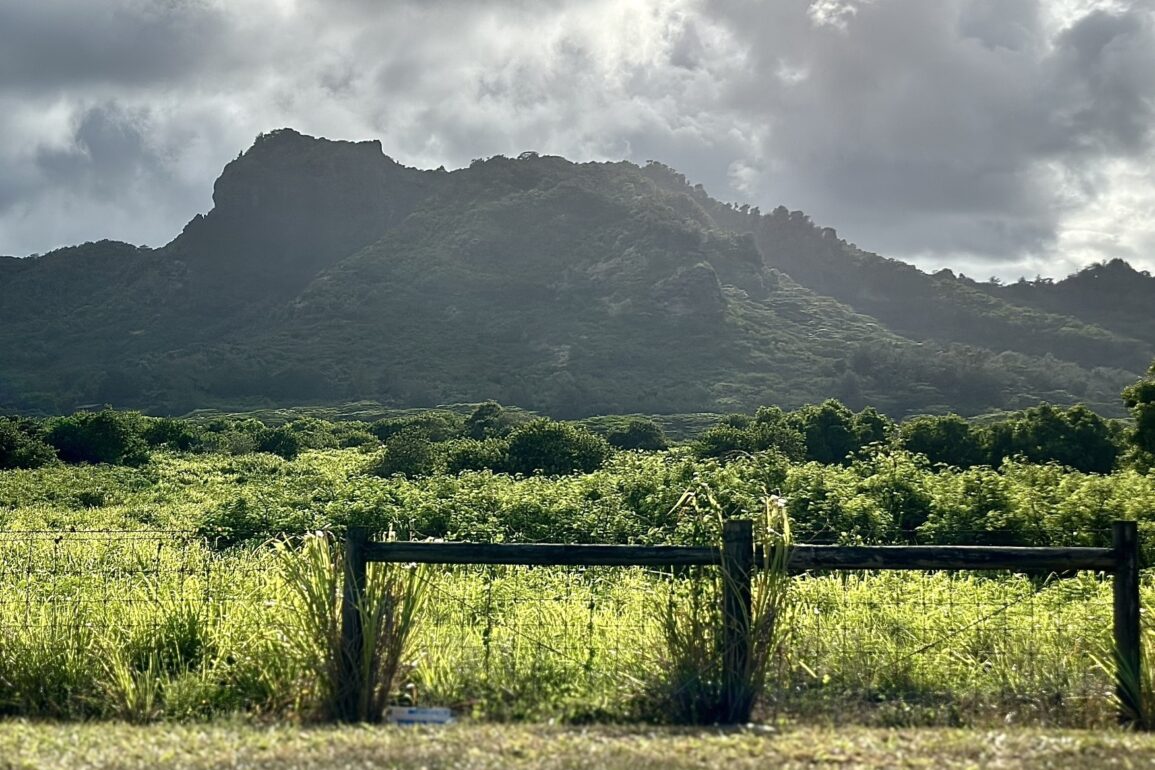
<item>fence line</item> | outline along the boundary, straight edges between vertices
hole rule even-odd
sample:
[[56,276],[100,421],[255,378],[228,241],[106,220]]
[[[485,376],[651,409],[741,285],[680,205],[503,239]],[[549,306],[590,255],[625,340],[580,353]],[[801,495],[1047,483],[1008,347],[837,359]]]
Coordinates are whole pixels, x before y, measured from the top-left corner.
[[[526,566],[722,566],[728,579],[723,582],[723,621],[727,642],[724,646],[725,702],[739,702],[738,682],[749,653],[751,572],[758,567],[750,521],[731,520],[724,523],[722,548],[672,546],[371,542],[368,528],[352,527],[347,531],[342,621],[341,717],[347,721],[356,720],[356,706],[365,683],[360,681],[360,662],[363,640],[358,602],[364,592],[369,562],[403,562],[454,564],[500,564]],[[1120,705],[1120,722],[1131,722],[1139,712],[1135,685],[1141,677],[1139,598],[1139,537],[1135,521],[1118,521],[1113,524],[1113,548],[977,546],[841,546],[800,544],[791,548],[787,571],[795,574],[815,570],[1001,570],[1063,572],[1079,570],[1105,571],[1113,575],[1113,627],[1117,694]],[[733,713],[735,721],[747,721],[748,713]]]

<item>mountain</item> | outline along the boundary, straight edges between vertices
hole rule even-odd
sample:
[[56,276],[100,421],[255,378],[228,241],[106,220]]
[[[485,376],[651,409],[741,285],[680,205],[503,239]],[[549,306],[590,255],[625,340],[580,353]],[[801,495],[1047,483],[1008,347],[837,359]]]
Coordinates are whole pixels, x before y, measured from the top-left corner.
[[857,408],[869,402],[895,415],[952,409],[966,413],[1079,401],[1118,414],[1118,392],[1144,369],[1155,350],[1155,330],[1139,300],[1123,306],[1063,282],[1036,292],[977,284],[946,272],[933,275],[858,249],[800,213],[780,208],[770,213],[721,203],[663,164],[575,163],[554,156],[495,157],[452,172],[410,169],[386,157],[379,142],[336,142],[284,129],[265,134],[223,171],[214,188],[214,207],[159,250],[103,240],[20,260],[0,257],[0,408],[59,412],[94,402],[172,413],[205,406],[260,406],[373,399],[396,407],[494,399],[565,417],[602,413],[748,410],[769,402],[789,407],[834,396]]

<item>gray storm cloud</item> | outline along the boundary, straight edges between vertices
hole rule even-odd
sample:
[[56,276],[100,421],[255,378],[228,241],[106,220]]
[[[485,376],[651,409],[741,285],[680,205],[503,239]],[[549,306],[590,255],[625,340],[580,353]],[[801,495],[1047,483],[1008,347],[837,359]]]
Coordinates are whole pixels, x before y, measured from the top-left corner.
[[389,154],[410,165],[458,167],[477,157],[532,149],[577,159],[657,159],[677,168],[721,199],[802,209],[863,247],[930,267],[948,265],[981,275],[1062,275],[1093,260],[1122,256],[1145,268],[1155,267],[1152,111],[1155,107],[1155,14],[1150,3],[1043,3],[1026,0],[822,0],[770,3],[747,0],[571,0],[560,2],[393,2],[298,0],[0,0],[0,252],[20,255],[105,236],[160,245],[211,204],[212,182],[221,167],[263,131],[282,126],[336,138],[380,138]]

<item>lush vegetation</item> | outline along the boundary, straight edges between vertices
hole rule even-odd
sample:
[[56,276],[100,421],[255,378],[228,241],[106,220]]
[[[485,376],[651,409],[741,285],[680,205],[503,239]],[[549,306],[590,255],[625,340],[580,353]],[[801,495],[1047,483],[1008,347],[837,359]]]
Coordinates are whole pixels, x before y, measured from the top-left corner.
[[[7,600],[0,602],[0,619],[7,630],[0,651],[0,714],[58,718],[197,719],[236,713],[301,720],[325,718],[333,714],[333,655],[337,617],[334,568],[308,575],[311,552],[254,547],[217,553],[199,538],[155,533],[150,536],[9,533],[0,542]],[[831,575],[794,579],[778,619],[784,636],[769,649],[766,672],[771,687],[754,712],[757,719],[837,720],[889,725],[1041,724],[1103,726],[1116,718],[1108,673],[1096,665],[1110,638],[1110,587],[1091,575],[1041,584],[1024,577],[990,580],[965,575]],[[451,706],[462,716],[494,720],[662,721],[703,718],[686,685],[714,692],[716,679],[695,680],[669,651],[666,622],[694,608],[692,593],[703,583],[633,570],[450,568],[406,575],[402,566],[399,582],[374,567],[368,581],[378,589],[420,579],[424,597],[401,657],[380,657],[375,704],[359,712],[371,720],[385,699]],[[709,655],[698,675],[717,664]]]
[[[1104,420],[1083,407],[1040,406],[980,424],[949,416],[915,418],[897,425],[873,408],[854,411],[838,402],[726,416],[689,441],[671,443],[657,422],[638,417],[561,424],[488,402],[474,407],[338,422],[287,413],[274,425],[248,417],[155,418],[108,409],[46,419],[0,418],[0,574],[5,589],[0,624],[11,630],[0,643],[0,712],[27,716],[189,718],[241,712],[309,719],[333,715],[338,573],[324,537],[293,538],[359,524],[396,537],[521,542],[711,543],[723,518],[758,515],[780,500],[796,541],[1107,545],[1111,520],[1136,519],[1147,536],[1146,560],[1155,559],[1155,480],[1149,467],[1148,415],[1152,374],[1125,390],[1133,426]],[[769,689],[758,701],[758,717],[837,718],[888,724],[971,724],[1012,721],[1095,726],[1114,719],[1109,676],[1109,587],[1095,577],[931,575],[815,575],[786,582],[766,595],[767,642],[758,654]],[[706,608],[717,606],[718,575],[661,575],[642,571],[463,568],[376,575],[381,608],[408,607],[403,637],[374,636],[365,665],[379,685],[358,712],[372,720],[391,699],[450,704],[461,712],[490,719],[707,720],[715,707],[679,698],[689,691],[709,693],[718,680],[699,664],[717,656]],[[375,629],[402,627],[367,608]]]
[[766,406],[752,415],[731,414],[679,447],[643,451],[632,447],[669,444],[659,424],[639,417],[600,422],[594,428],[536,418],[489,401],[465,413],[434,410],[365,422],[299,417],[271,426],[252,418],[171,419],[107,410],[42,420],[0,417],[0,467],[13,469],[0,477],[0,514],[10,528],[71,526],[68,512],[96,506],[111,526],[135,528],[142,523],[198,531],[224,545],[261,541],[285,533],[341,528],[352,523],[424,537],[579,542],[677,542],[687,537],[673,511],[682,492],[701,480],[717,491],[725,515],[756,509],[758,497],[772,490],[787,498],[798,538],[885,542],[1101,543],[1111,519],[1155,517],[1150,481],[1150,377],[1128,387],[1125,397],[1136,418],[1135,428],[1103,419],[1081,406],[1065,409],[1043,405],[978,425],[953,415],[917,417],[897,425],[870,407],[857,412],[831,400],[789,412]]

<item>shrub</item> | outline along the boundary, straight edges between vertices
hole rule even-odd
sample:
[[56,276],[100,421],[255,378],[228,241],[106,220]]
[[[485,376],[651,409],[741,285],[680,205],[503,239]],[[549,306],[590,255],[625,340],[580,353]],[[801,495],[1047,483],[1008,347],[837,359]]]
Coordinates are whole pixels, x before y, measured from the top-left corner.
[[302,439],[289,425],[276,428],[264,428],[256,434],[256,451],[269,453],[277,455],[287,460],[295,459],[299,454],[302,448]]
[[507,436],[519,423],[524,422],[524,417],[520,417],[505,410],[500,404],[492,400],[480,404],[464,422],[464,433],[467,437],[476,439],[497,438]]
[[471,470],[489,470],[502,473],[508,465],[508,441],[500,439],[462,439],[447,443],[445,449],[445,471],[451,475]]
[[385,452],[370,470],[374,475],[385,477],[396,475],[411,477],[429,476],[438,472],[442,465],[442,455],[437,446],[415,430],[407,430],[390,437],[385,443]]
[[800,459],[805,453],[805,444],[799,429],[793,425],[787,414],[777,407],[760,407],[753,419],[743,415],[730,415],[703,433],[694,446],[698,457],[722,457],[744,453],[752,454],[772,449],[791,459]]
[[99,412],[80,412],[54,421],[46,436],[48,443],[55,447],[61,460],[70,463],[103,463],[136,466],[146,463],[149,458],[148,447],[142,435],[142,419],[139,414],[105,409]]
[[149,446],[155,448],[164,447],[179,451],[190,451],[203,448],[205,444],[205,431],[197,425],[184,420],[169,418],[156,418],[148,421],[142,432],[142,437]]
[[405,432],[417,434],[429,441],[438,442],[453,439],[462,435],[465,420],[461,415],[446,411],[434,410],[400,417],[378,420],[369,427],[369,431],[383,442],[398,434]]
[[906,421],[900,427],[900,436],[902,444],[908,451],[924,455],[930,462],[966,468],[986,462],[986,454],[982,445],[980,432],[975,430],[967,420],[954,413],[941,416],[919,416]]
[[548,475],[562,475],[575,472],[588,473],[600,468],[613,451],[606,441],[585,429],[570,424],[539,419],[515,429],[510,436],[508,450],[508,468],[510,472],[525,474],[542,473]]
[[631,418],[624,427],[613,429],[606,437],[609,444],[619,449],[630,450],[636,450],[659,451],[668,448],[668,442],[661,427],[652,420],[640,418]]
[[56,455],[53,449],[42,440],[36,425],[0,417],[0,469],[25,468],[36,468],[56,461]]

